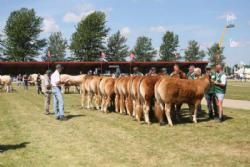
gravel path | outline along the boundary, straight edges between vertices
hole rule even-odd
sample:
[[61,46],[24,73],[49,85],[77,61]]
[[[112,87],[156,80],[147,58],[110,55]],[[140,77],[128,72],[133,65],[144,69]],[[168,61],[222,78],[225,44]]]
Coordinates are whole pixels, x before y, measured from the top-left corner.
[[[229,108],[237,109],[241,109],[250,110],[250,101],[239,100],[225,99],[224,98],[223,106]],[[202,104],[206,104],[206,100],[204,98],[202,101]]]

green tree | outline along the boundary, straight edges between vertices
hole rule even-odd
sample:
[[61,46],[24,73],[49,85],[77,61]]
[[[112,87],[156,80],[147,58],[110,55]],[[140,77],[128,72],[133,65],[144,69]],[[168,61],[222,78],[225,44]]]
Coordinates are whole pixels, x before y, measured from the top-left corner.
[[223,52],[224,48],[219,46],[219,45],[220,44],[216,43],[214,44],[209,48],[208,49],[208,53],[209,59],[211,63],[213,66],[217,64],[223,64],[224,66],[224,62],[225,58],[223,54]]
[[107,59],[109,61],[125,61],[125,59],[128,55],[128,46],[126,44],[127,39],[125,37],[121,35],[120,31],[117,32],[109,37],[107,43],[107,51],[106,49]]
[[62,33],[60,32],[54,32],[49,36],[48,43],[48,47],[45,52],[46,54],[47,55],[43,57],[44,60],[48,60],[48,48],[50,51],[51,56],[50,60],[53,61],[64,61],[65,59],[67,44],[67,40],[63,38]]
[[194,40],[190,40],[192,41],[189,41],[187,50],[185,51],[185,55],[184,57],[186,61],[194,61],[203,60],[203,59],[205,56],[205,52],[201,50],[200,49],[199,45],[197,44],[199,43]]
[[168,61],[174,61],[178,59],[178,58],[175,53],[177,50],[178,45],[179,43],[179,39],[177,34],[176,36],[173,32],[167,31],[164,35],[162,39],[163,41],[160,47],[160,56],[161,60]]
[[151,39],[147,37],[143,36],[137,38],[135,47],[134,47],[133,51],[135,54],[136,55],[135,58],[136,61],[152,61],[155,56],[157,52],[153,47],[152,44]]
[[0,34],[0,60],[4,59],[2,58],[3,54],[3,50],[4,44],[3,43],[2,34]]
[[76,58],[77,59],[81,61],[91,61],[98,60],[100,56],[100,52],[105,49],[104,45],[103,45],[105,37],[106,37],[109,31],[109,28],[106,28],[106,17],[104,13],[99,11],[97,11],[89,15],[83,20],[81,20],[78,24],[76,28],[76,33],[75,31],[72,35],[70,48],[73,52]]
[[7,55],[7,59],[14,61],[27,61],[34,60],[35,57],[39,55],[40,51],[46,44],[46,40],[44,39],[39,39],[39,35],[42,31],[42,27],[41,29],[43,19],[40,17],[36,16],[35,10],[33,9],[21,8],[20,10],[12,11],[7,21],[4,31],[6,38],[4,42],[5,48],[5,55]]

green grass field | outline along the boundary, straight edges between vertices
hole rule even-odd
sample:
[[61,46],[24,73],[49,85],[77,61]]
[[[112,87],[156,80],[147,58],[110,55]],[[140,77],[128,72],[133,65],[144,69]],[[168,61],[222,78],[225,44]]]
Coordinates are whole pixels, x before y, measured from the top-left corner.
[[43,114],[43,97],[37,95],[33,89],[27,92],[21,89],[17,89],[17,92],[8,94],[4,93],[0,93],[0,148],[3,152],[0,155],[0,166],[35,167],[53,167],[58,166],[62,167],[75,166],[151,166],[240,166],[249,166],[250,162],[250,111],[225,109],[225,113],[228,119],[222,123],[217,123],[213,121],[209,121],[207,117],[201,118],[198,124],[191,123],[191,119],[173,127],[163,126],[161,127],[156,123],[149,126],[145,124],[139,124],[134,121],[130,117],[114,113],[106,114],[93,110],[80,109],[79,95],[73,94],[69,95],[65,95],[65,109],[68,120],[64,122],[56,121],[53,115],[47,116]]
[[226,97],[225,98],[229,99],[242,100],[246,100],[250,101],[250,82],[231,81],[228,82]]

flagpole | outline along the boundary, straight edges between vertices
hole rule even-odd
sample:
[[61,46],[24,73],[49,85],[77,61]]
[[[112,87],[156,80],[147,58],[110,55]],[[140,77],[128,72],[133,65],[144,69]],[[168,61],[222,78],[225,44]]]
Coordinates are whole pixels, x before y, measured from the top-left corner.
[[135,54],[132,52],[130,55],[130,60],[131,58],[130,63],[130,74],[131,76],[131,72],[132,68],[131,70],[132,66],[132,62],[134,59],[135,58]]
[[48,54],[47,52],[48,56],[48,69],[49,71],[50,63],[50,59],[51,61],[50,56],[51,56],[50,53],[51,55],[50,50],[50,46],[48,49]]
[[101,61],[101,76],[102,74],[102,65],[103,61]]
[[105,53],[101,51],[100,53],[101,59],[100,57],[101,65],[101,75],[103,72],[103,68],[102,70],[103,66],[103,62],[105,61],[106,55]]
[[131,69],[132,61],[130,61],[130,76],[131,74]]

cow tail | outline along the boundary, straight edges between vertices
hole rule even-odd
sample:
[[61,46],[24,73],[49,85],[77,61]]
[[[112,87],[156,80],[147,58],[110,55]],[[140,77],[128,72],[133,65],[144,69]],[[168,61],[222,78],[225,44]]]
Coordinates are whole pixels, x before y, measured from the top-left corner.
[[138,97],[137,97],[140,104],[142,104],[142,96],[140,92],[140,88],[142,81],[144,78],[143,76],[142,78],[140,78],[138,86],[138,90],[137,91]]

